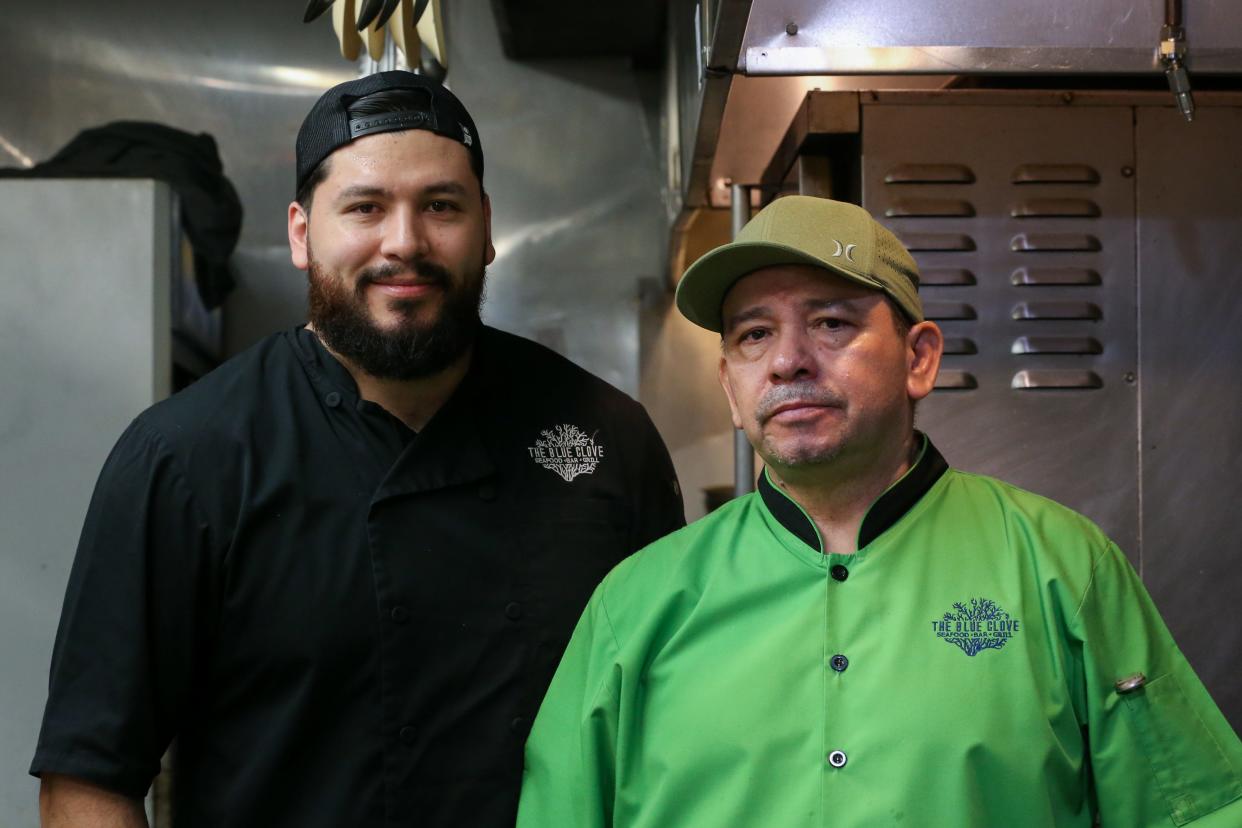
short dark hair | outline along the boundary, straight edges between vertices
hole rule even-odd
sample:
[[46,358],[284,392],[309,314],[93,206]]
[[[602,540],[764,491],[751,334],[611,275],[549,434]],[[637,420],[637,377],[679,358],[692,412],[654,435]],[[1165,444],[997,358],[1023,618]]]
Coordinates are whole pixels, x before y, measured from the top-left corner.
[[[348,106],[348,117],[367,117],[383,114],[403,112],[425,106],[425,97],[420,95],[420,90],[400,88],[382,90],[360,98]],[[295,200],[309,213],[315,189],[329,176],[331,155],[322,160],[306,178],[295,195]],[[481,158],[471,151],[469,155],[471,168],[479,182],[481,192],[483,188],[483,172]]]
[[884,298],[889,307],[894,322],[894,326],[899,336],[904,340],[907,335],[913,326],[912,321],[892,297],[885,293]]
[[321,161],[303,183],[295,196],[295,200],[309,214],[314,193],[317,188],[327,177],[330,170],[330,156]]

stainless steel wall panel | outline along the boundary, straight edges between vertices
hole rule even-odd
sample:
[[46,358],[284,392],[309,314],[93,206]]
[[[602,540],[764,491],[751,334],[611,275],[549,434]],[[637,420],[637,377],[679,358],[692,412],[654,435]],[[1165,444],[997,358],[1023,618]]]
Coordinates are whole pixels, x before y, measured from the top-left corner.
[[47,158],[84,128],[120,119],[154,120],[192,132],[208,132],[216,138],[226,174],[236,186],[246,212],[234,263],[239,286],[226,304],[226,351],[237,351],[269,330],[295,324],[304,318],[305,280],[288,262],[284,209],[293,196],[293,142],[299,123],[315,99],[328,85],[357,76],[356,68],[339,57],[330,25],[302,25],[299,10],[280,3],[248,3],[232,0],[209,4],[158,3],[153,0],[119,0],[103,3],[70,0],[49,5],[9,4],[0,36],[7,71],[0,73],[0,133],[16,152],[0,152],[0,163],[17,166],[19,153],[35,161]]
[[173,194],[167,184],[146,180],[7,180],[0,182],[0,352],[5,355],[0,368],[0,488],[0,788],[0,826],[38,825],[38,782],[26,775],[41,722],[53,643],[73,554],[94,482],[113,442],[138,411],[166,396],[170,391],[171,275],[177,236],[172,219]]
[[[0,165],[46,159],[83,128],[118,119],[153,120],[216,137],[226,173],[237,187],[245,209],[243,232],[233,261],[239,285],[225,306],[225,351],[234,353],[272,330],[300,323],[305,315],[305,277],[289,264],[285,211],[293,195],[293,146],[297,127],[317,96],[329,86],[358,75],[358,67],[341,59],[328,21],[301,24],[301,6],[226,0],[212,4],[162,4],[149,0],[119,0],[105,4],[69,0],[47,7],[19,5],[7,10],[0,38],[7,70],[0,74]],[[493,15],[485,0],[462,0],[446,5],[448,31],[458,55],[448,81],[470,106],[482,133],[502,255],[493,267],[487,319],[546,341],[630,391],[637,389],[637,279],[662,272],[666,232],[659,167],[658,94],[648,94],[626,62],[565,61],[543,66],[510,62],[503,57]]]
[[1242,260],[1242,154],[1242,108],[1201,109],[1189,126],[1172,109],[1137,108],[1138,285],[1141,344],[1138,378],[1140,391],[1143,576],[1178,642],[1238,731],[1242,729],[1242,686],[1236,661],[1242,649],[1242,544],[1238,540],[1237,478],[1242,459],[1242,390],[1237,374],[1242,361],[1242,296],[1238,289],[1239,264]]
[[461,0],[446,6],[454,53],[463,57],[452,68],[448,79],[476,119],[487,158],[486,186],[492,201],[496,261],[489,268],[484,320],[503,328],[541,341],[633,395],[638,391],[639,280],[663,274],[667,249],[667,223],[661,174],[660,89],[656,79],[638,76],[623,59],[516,63],[501,56],[499,35],[485,0]]
[[[1060,72],[1105,73],[1157,71],[1156,48],[1163,19],[1163,4],[1157,0],[1047,0],[1038,4],[1022,0],[836,0],[830,4],[815,0],[755,0],[743,43],[740,65],[748,75],[931,73],[939,74]],[[1187,3],[1184,17],[1189,49],[1188,68],[1193,72],[1235,72],[1242,69],[1242,6],[1231,0],[1196,0]]]
[[[920,406],[919,420],[953,465],[997,476],[1065,503],[1098,521],[1137,562],[1139,557],[1135,386],[1126,381],[1137,365],[1134,259],[1135,225],[1133,179],[1123,176],[1120,167],[1134,164],[1130,108],[1083,109],[1035,107],[915,106],[863,105],[863,204],[913,248],[921,269],[930,276],[921,290],[929,318],[937,319],[951,343],[937,391]],[[911,203],[955,206],[952,210],[907,209]],[[1049,175],[1057,170],[1092,170],[1092,175]],[[1047,209],[1047,205],[1072,205],[1077,209]]]

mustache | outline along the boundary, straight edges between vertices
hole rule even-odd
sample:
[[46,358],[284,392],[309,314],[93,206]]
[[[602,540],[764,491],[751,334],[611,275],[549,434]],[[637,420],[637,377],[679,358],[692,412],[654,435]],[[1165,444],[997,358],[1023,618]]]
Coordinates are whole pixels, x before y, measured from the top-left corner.
[[846,402],[844,397],[830,390],[822,388],[811,382],[799,382],[773,388],[763,395],[757,404],[756,417],[760,422],[764,422],[772,416],[777,408],[791,402],[799,402],[832,407],[845,408]]
[[424,259],[416,259],[406,263],[392,263],[364,269],[358,275],[355,287],[355,292],[361,295],[369,284],[382,279],[389,279],[400,276],[409,275],[424,282],[448,289],[451,284],[451,275],[447,269],[437,263]]

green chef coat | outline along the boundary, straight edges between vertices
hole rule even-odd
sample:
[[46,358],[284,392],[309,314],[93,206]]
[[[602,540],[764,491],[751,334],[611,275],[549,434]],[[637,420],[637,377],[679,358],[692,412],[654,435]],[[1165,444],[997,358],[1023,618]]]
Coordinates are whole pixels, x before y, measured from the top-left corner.
[[[901,826],[1033,828],[1091,826],[1098,811],[1103,826],[1242,826],[1242,745],[1177,647],[1128,561],[1093,523],[1056,503],[989,478],[953,470],[925,438],[918,463],[873,504],[861,526],[857,554],[826,554],[807,514],[763,475],[758,490],[644,549],[615,568],[593,594],[542,705],[528,742],[518,828],[795,828],[799,826]],[[1146,683],[1121,693],[1115,683],[1140,673]]]

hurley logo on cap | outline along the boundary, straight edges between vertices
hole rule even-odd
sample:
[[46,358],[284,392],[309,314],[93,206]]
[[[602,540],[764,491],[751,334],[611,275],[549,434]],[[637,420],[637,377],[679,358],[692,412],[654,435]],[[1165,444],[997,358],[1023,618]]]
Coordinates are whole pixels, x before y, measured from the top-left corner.
[[840,258],[844,252],[845,259],[856,264],[856,261],[853,257],[853,252],[857,245],[855,244],[850,244],[843,246],[841,242],[836,239],[832,239],[836,248],[830,256],[834,258]]
[[473,138],[468,128],[463,124],[459,124],[462,131],[462,143],[468,147],[473,145]]

